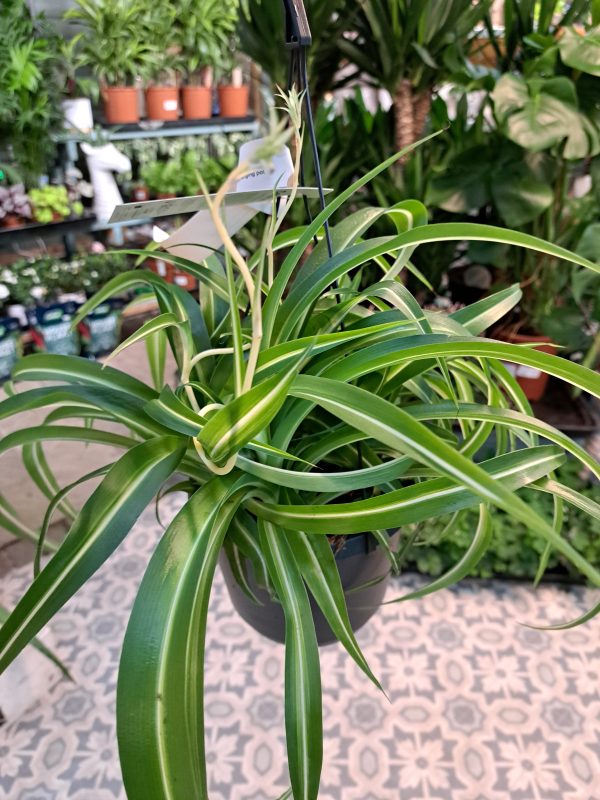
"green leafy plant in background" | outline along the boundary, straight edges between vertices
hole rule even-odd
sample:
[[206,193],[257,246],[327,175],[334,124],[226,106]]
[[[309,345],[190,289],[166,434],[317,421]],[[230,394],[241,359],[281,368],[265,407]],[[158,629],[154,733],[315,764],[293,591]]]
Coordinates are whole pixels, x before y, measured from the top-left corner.
[[[516,522],[503,512],[498,512],[492,519],[493,536],[488,549],[470,575],[486,579],[496,578],[534,579],[538,572],[540,559],[545,550],[544,539],[531,533],[528,527]],[[442,518],[427,521],[417,528],[413,545],[405,551],[402,563],[405,568],[416,568],[421,574],[436,576],[443,574],[462,558],[469,547],[477,524],[477,513],[469,509],[460,515],[460,519]],[[564,507],[563,534],[593,565],[600,565],[600,545],[597,521],[576,507],[567,505]],[[556,471],[557,478],[564,485],[592,501],[599,497],[598,487],[579,475],[581,471],[575,461],[568,461]],[[527,502],[541,515],[550,519],[553,513],[553,499],[550,495],[534,491],[527,493]],[[569,563],[555,552],[548,557],[547,568],[556,578],[574,577]]]
[[83,213],[84,207],[80,201],[70,201],[68,194],[67,189],[64,185],[57,186],[51,185],[47,185],[39,188],[32,189],[29,194],[34,219],[41,223],[48,223],[56,219],[63,219],[72,215],[79,216]]
[[109,254],[88,252],[80,253],[74,260],[77,266],[77,277],[80,288],[91,296],[101,289],[106,283],[126,270],[128,263],[128,257],[123,253],[117,251]]
[[128,260],[126,255],[116,252],[109,255],[89,253],[81,253],[68,262],[52,256],[47,256],[35,259],[20,259],[2,268],[0,272],[0,285],[6,288],[8,293],[6,303],[33,306],[37,303],[55,300],[60,294],[84,292],[90,295],[102,288],[106,283],[126,269]]
[[172,33],[174,46],[176,50],[176,63],[180,72],[189,84],[202,84],[202,70],[207,67],[218,70],[223,67],[224,55],[230,50],[232,38],[235,34],[239,13],[239,0],[204,0],[200,3],[193,0],[181,0],[178,4]]
[[[564,64],[589,73],[591,67],[598,68],[597,54],[594,47],[595,29],[600,23],[600,11],[596,0],[577,0],[567,3],[562,0],[513,0],[502,5],[502,25],[498,30],[493,27],[491,16],[487,15],[484,21],[489,41],[496,55],[496,65],[501,73],[515,72],[526,73],[532,57],[537,56],[548,47],[559,48]],[[543,57],[552,69],[556,54],[554,50]],[[590,24],[593,30],[586,34],[579,28],[583,24]],[[588,53],[588,46],[591,42],[593,51]]]
[[[598,260],[598,250],[594,248],[594,233],[600,217],[596,179],[584,198],[573,197],[577,179],[587,173],[597,176],[600,147],[600,110],[598,104],[598,64],[600,60],[600,42],[589,2],[572,3],[561,16],[561,4],[552,2],[537,4],[522,0],[505,4],[505,30],[496,36],[488,20],[488,28],[503,75],[494,70],[472,74],[468,87],[484,93],[476,119],[464,131],[462,146],[447,153],[433,168],[425,195],[426,202],[453,214],[477,214],[488,221],[505,224],[553,241]],[[491,267],[498,282],[519,282],[525,291],[516,320],[523,330],[546,334],[571,351],[590,346],[595,334],[593,322],[597,302],[598,280],[584,278],[555,257],[503,247],[472,247],[467,257]],[[573,52],[578,41],[583,54],[575,64]]]
[[0,279],[2,286],[6,287],[7,295],[6,304],[16,304],[26,306],[35,304],[36,296],[39,301],[45,294],[35,266],[35,262],[27,259],[19,259],[8,266],[4,266],[0,274]]
[[158,55],[164,53],[166,44],[163,38],[159,52],[150,46],[152,32],[147,27],[148,5],[140,0],[76,0],[76,6],[66,11],[65,18],[83,28],[75,37],[77,55],[80,65],[90,67],[101,86],[111,86],[128,85],[146,69]]
[[222,184],[237,161],[235,154],[227,151],[221,156],[212,156],[207,153],[197,154],[195,150],[188,150],[165,161],[153,161],[146,164],[142,167],[140,174],[143,181],[153,195],[166,194],[173,194],[187,196],[198,194],[201,179],[211,191],[215,191]]
[[[0,631],[1,670],[114,551],[150,500],[175,473],[189,497],[159,541],[135,600],[124,643],[118,680],[117,725],[124,782],[129,799],[208,798],[203,722],[203,654],[209,594],[221,548],[237,564],[248,561],[281,604],[286,618],[285,719],[291,792],[295,800],[316,800],[319,788],[323,739],[318,647],[308,597],[313,596],[339,640],[366,675],[377,684],[352,633],[330,537],[373,531],[395,565],[396,559],[382,530],[400,528],[402,546],[409,542],[406,526],[469,508],[478,508],[478,524],[467,552],[449,573],[410,596],[424,596],[471,572],[490,544],[490,516],[499,508],[545,541],[542,564],[553,551],[564,557],[591,583],[600,586],[600,574],[561,533],[562,505],[569,502],[599,520],[600,505],[553,478],[568,452],[598,476],[600,465],[570,438],[535,418],[502,360],[537,367],[589,393],[600,396],[600,375],[558,357],[482,338],[479,334],[519,303],[521,292],[514,286],[447,317],[422,310],[401,279],[416,248],[441,240],[490,240],[540,250],[598,273],[593,262],[525,234],[476,224],[427,225],[426,209],[416,201],[357,210],[332,226],[334,255],[329,257],[323,241],[313,247],[314,236],[355,194],[407,152],[399,152],[333,199],[309,226],[281,232],[285,207],[268,220],[258,251],[245,258],[227,234],[222,217],[224,193],[253,165],[239,165],[210,204],[212,219],[223,240],[224,251],[200,265],[169,254],[163,256],[201,281],[201,302],[150,272],[135,270],[118,275],[81,309],[75,324],[112,295],[143,285],[156,293],[161,313],[120,345],[115,354],[136,341],[148,342],[153,387],[114,368],[71,357],[36,355],[20,360],[12,377],[17,391],[0,404],[0,418],[59,404],[42,425],[17,430],[5,437],[0,448],[41,446],[48,439],[103,443],[124,449],[92,493],[54,556],[42,567]],[[520,494],[523,487],[553,497],[553,518],[541,516]],[[302,138],[298,96],[288,97],[293,132],[297,184]],[[164,382],[164,343],[169,342],[181,375],[175,390]],[[288,136],[275,127],[256,159],[268,162]],[[17,535],[34,537],[2,503],[2,523]],[[479,462],[474,457],[493,432],[496,436],[493,455]],[[50,511],[68,494],[68,487],[53,496],[37,550],[41,554]],[[372,225],[388,220],[387,234],[372,237]],[[247,589],[244,568],[236,573],[242,589]],[[103,427],[106,420],[118,423],[122,433]],[[43,382],[31,390],[23,386],[29,381]],[[82,418],[81,424],[62,424],[70,418]]]
[[157,196],[163,194],[178,194],[181,182],[179,178],[177,161],[172,159],[167,161],[157,161],[151,162],[143,166],[140,172],[140,177],[152,195]]
[[20,177],[29,185],[35,183],[39,176],[49,170],[56,149],[51,135],[61,124],[60,100],[63,87],[60,76],[61,56],[60,39],[43,17],[32,15],[24,0],[8,0],[3,4],[0,19],[0,161],[15,164]]

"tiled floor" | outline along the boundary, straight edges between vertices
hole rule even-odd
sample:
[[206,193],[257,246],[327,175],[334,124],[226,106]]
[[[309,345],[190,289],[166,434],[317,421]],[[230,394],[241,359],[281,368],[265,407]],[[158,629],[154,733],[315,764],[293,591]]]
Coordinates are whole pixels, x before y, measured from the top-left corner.
[[[588,590],[545,587],[535,593],[522,585],[468,583],[420,601],[385,606],[358,636],[373,669],[382,680],[392,702],[379,695],[337,645],[321,649],[324,692],[325,760],[320,800],[600,800],[600,619],[573,631],[550,633],[531,630],[519,623],[545,623],[575,616],[597,598]],[[110,800],[125,797],[120,778],[114,730],[115,678],[122,636],[135,589],[159,532],[152,509],[148,510],[120,550],[52,622],[46,633],[75,676],[75,684],[53,679],[50,691],[28,711],[0,728],[0,797],[16,800]],[[286,788],[282,690],[284,649],[258,636],[236,616],[219,575],[211,599],[206,681],[207,746],[212,800],[275,800]],[[30,580],[30,569],[23,567],[12,571],[0,584],[0,603],[14,602]],[[394,584],[390,597],[402,594],[417,580],[409,576]]]
[[[7,498],[25,523],[34,529],[39,529],[49,502],[30,479],[23,465],[20,448],[13,448],[2,454],[0,461],[0,493]],[[97,444],[57,441],[44,442],[44,452],[60,486],[65,486],[81,476],[83,472],[88,472],[119,457],[123,453],[119,449]],[[149,373],[144,343],[137,343],[114,358],[114,366],[133,376],[150,383]],[[49,409],[38,409],[0,420],[0,439],[15,430],[43,424]],[[69,496],[76,508],[81,506],[97,481],[90,481],[75,489]],[[12,536],[0,527],[0,548],[12,541]],[[169,355],[166,370],[167,379],[174,375],[174,363]],[[41,384],[26,382],[18,385],[18,391],[25,391]],[[5,393],[0,383],[0,400],[4,399]],[[53,518],[58,521],[61,517],[60,511]],[[3,561],[0,556],[0,570]],[[82,468],[82,456],[85,462]]]

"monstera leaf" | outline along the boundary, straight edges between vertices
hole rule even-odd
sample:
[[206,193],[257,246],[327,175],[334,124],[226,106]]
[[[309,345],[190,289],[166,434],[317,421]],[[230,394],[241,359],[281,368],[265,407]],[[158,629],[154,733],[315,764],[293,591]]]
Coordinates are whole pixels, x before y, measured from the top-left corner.
[[505,141],[472,147],[456,156],[443,172],[432,179],[427,190],[427,203],[454,213],[465,213],[479,209],[492,202],[503,220],[512,227],[525,225],[540,216],[552,204],[553,194],[550,179],[539,166],[530,164],[531,155]]
[[491,176],[492,188],[492,195],[496,206],[504,222],[511,227],[518,227],[529,223],[551,206],[553,198],[553,191],[550,184],[538,179],[525,159],[496,168]]
[[588,225],[583,232],[576,249],[578,253],[589,260],[598,262],[600,259],[600,222],[595,222]]
[[580,112],[574,83],[566,77],[522,79],[513,75],[504,75],[498,82],[492,94],[497,118],[511,140],[526,149],[537,153],[564,142],[564,157],[568,159],[579,159],[597,153],[600,148],[598,133],[588,118]]
[[428,187],[426,197],[426,203],[454,213],[465,213],[482,207],[491,201],[491,196],[488,179],[492,165],[488,146],[482,145],[467,149],[453,158],[440,174],[434,175]]
[[596,76],[600,76],[600,25],[582,34],[574,27],[566,28],[558,45],[563,62],[574,69]]

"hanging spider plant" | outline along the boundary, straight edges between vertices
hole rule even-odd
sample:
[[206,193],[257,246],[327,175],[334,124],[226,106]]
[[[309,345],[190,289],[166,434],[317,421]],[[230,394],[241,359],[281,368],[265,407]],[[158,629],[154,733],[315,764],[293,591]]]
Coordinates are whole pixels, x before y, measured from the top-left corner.
[[[399,528],[422,520],[478,506],[480,521],[467,554],[447,574],[412,595],[419,597],[447,586],[466,575],[486,550],[493,511],[500,508],[541,536],[591,583],[600,586],[600,574],[561,534],[561,505],[567,501],[600,520],[600,506],[553,480],[553,472],[569,454],[600,476],[600,466],[575,442],[535,417],[503,361],[542,370],[599,397],[600,375],[560,357],[487,339],[481,334],[519,302],[520,288],[512,287],[448,316],[423,311],[401,281],[415,248],[441,240],[486,240],[530,248],[599,271],[598,265],[526,234],[475,224],[428,224],[425,207],[409,200],[390,208],[364,208],[332,226],[334,257],[328,257],[324,240],[313,246],[324,225],[360,189],[404,154],[405,150],[367,174],[335,199],[305,228],[280,231],[286,208],[275,209],[257,252],[246,258],[225,231],[223,199],[229,184],[249,167],[240,166],[210,204],[214,225],[221,231],[224,250],[201,264],[163,255],[200,280],[200,301],[152,273],[135,269],[115,277],[80,310],[80,319],[111,295],[142,285],[154,291],[161,311],[117,349],[146,340],[153,387],[114,368],[74,357],[42,354],[22,358],[12,376],[19,389],[0,404],[1,417],[54,405],[44,424],[8,434],[0,449],[23,446],[33,477],[54,487],[47,463],[35,456],[47,440],[94,442],[122,448],[120,460],[82,477],[77,484],[103,473],[102,481],[78,513],[63,543],[42,568],[0,631],[0,670],[5,667],[115,550],[150,501],[175,474],[189,497],[160,539],[141,583],[125,637],[118,680],[117,727],[123,776],[129,800],[208,798],[203,728],[203,656],[210,588],[222,548],[259,573],[285,613],[285,714],[291,793],[296,800],[317,799],[322,761],[321,691],[318,648],[308,596],[312,595],[339,641],[370,679],[376,682],[354,637],[330,539]],[[554,520],[542,519],[524,500],[523,489],[553,494]],[[65,505],[71,485],[53,492],[37,548],[41,554],[52,509]],[[175,390],[164,382],[165,346],[172,349],[181,376]],[[259,156],[266,161],[281,146],[285,135],[277,128]],[[32,536],[2,504],[3,523],[16,533]],[[290,99],[297,154],[302,140],[297,103]],[[389,235],[371,238],[370,227],[388,221]],[[495,451],[490,459],[477,456],[493,434]],[[104,428],[107,421],[123,426],[121,434]],[[27,381],[48,383],[28,390]]]

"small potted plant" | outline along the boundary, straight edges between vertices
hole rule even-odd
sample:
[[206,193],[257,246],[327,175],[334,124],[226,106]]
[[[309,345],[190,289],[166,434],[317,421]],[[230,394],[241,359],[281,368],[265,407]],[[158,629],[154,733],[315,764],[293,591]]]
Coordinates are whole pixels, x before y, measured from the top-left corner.
[[32,216],[32,212],[29,198],[26,193],[25,188],[23,184],[16,184],[10,187],[0,186],[0,225],[3,227],[8,227],[12,228],[21,226],[23,222],[31,220]]
[[180,113],[178,79],[176,68],[177,56],[176,47],[173,41],[173,28],[175,20],[175,4],[164,0],[159,0],[150,6],[146,12],[145,26],[147,33],[147,43],[152,54],[145,67],[143,74],[146,83],[145,96],[147,117],[151,120],[173,121],[178,119]]
[[[579,444],[531,416],[523,394],[501,361],[532,365],[600,397],[600,375],[559,357],[487,339],[479,335],[521,299],[517,285],[446,317],[422,310],[399,274],[416,248],[439,239],[502,241],[549,252],[598,273],[598,265],[535,237],[477,224],[428,224],[426,209],[414,200],[376,210],[369,222],[389,225],[387,236],[373,236],[367,224],[350,215],[333,235],[337,253],[330,259],[323,242],[308,250],[326,221],[370,181],[410,149],[388,159],[331,201],[309,226],[279,235],[289,203],[268,221],[258,251],[245,257],[228,235],[221,214],[226,191],[257,164],[238,166],[210,204],[212,221],[222,237],[225,254],[211,256],[209,266],[164,254],[202,282],[202,306],[179,288],[142,269],[116,276],[77,313],[75,324],[112,296],[140,285],[154,290],[162,312],[117,348],[115,354],[136,341],[166,336],[179,369],[179,385],[173,390],[155,362],[150,386],[115,368],[70,357],[29,356],[16,365],[12,380],[37,383],[0,403],[0,413],[9,416],[58,403],[85,408],[82,423],[69,429],[70,438],[88,439],[92,419],[113,420],[130,431],[119,443],[123,452],[88,499],[59,550],[34,579],[0,630],[0,670],[4,669],[117,548],[154,495],[177,474],[187,498],[157,544],[135,599],[121,654],[116,709],[120,760],[128,800],[209,798],[203,728],[204,649],[211,584],[220,559],[235,606],[244,618],[275,639],[285,638],[285,716],[291,796],[296,800],[317,800],[323,754],[323,729],[318,642],[337,638],[365,674],[380,688],[353,633],[377,611],[390,569],[397,564],[394,542],[411,543],[404,526],[470,507],[477,509],[478,524],[468,551],[447,575],[417,590],[416,597],[444,588],[470,572],[490,543],[490,517],[498,507],[545,539],[547,547],[566,557],[593,585],[600,586],[600,573],[561,533],[561,513],[553,520],[539,515],[523,498],[522,490],[548,492],[598,518],[600,506],[549,478],[569,453],[599,476],[600,466]],[[278,127],[263,143],[254,160],[267,166],[286,140]],[[298,95],[288,99],[294,126],[297,186],[301,136]],[[492,432],[497,432],[495,455],[481,461],[476,456]],[[48,423],[28,431],[28,442],[54,434]],[[94,440],[115,444],[114,434],[93,425]],[[273,254],[288,249],[277,270]],[[582,623],[600,610],[598,606],[575,622]]]
[[62,39],[61,44],[61,50],[62,54],[61,65],[64,75],[64,92],[66,96],[61,102],[66,128],[85,133],[90,133],[94,127],[92,104],[92,99],[97,100],[98,94],[98,85],[93,79],[81,77],[80,70],[84,63],[79,47],[79,34],[70,39]]
[[218,85],[218,99],[220,116],[228,118],[242,118],[248,116],[249,100],[249,85],[244,82],[242,67],[237,62],[235,54],[232,50],[228,57],[224,58],[221,70],[222,77]]
[[43,298],[45,291],[43,286],[34,261],[27,259],[19,259],[8,266],[3,267],[0,280],[8,288],[9,296],[5,302],[7,314],[17,320],[23,330],[28,326],[27,309]]
[[157,160],[143,166],[141,172],[141,177],[151,197],[161,199],[168,199],[176,196],[177,190],[177,185],[169,181],[168,170],[169,161],[163,161]]
[[195,151],[187,150],[177,155],[172,157],[165,161],[157,160],[148,163],[143,166],[141,172],[141,177],[152,196],[161,199],[168,199],[173,197],[194,195],[199,192],[197,173],[201,163]]
[[70,216],[81,216],[85,210],[80,200],[70,201],[66,186],[47,185],[42,187],[30,190],[29,195],[33,211],[33,217],[37,222],[46,224],[55,221],[60,221]]
[[148,46],[146,25],[147,5],[141,0],[76,0],[77,6],[65,12],[65,18],[84,27],[77,39],[77,56],[79,65],[90,67],[99,81],[106,122],[110,124],[125,124],[139,121],[138,92],[134,82],[154,55]]
[[223,55],[227,51],[238,20],[238,0],[225,0],[224,2],[184,0],[178,3],[178,7],[174,30],[174,40],[177,51],[177,65],[182,78],[182,98],[183,116],[187,119],[197,119],[210,118],[212,114],[213,80],[214,69],[221,66]]

